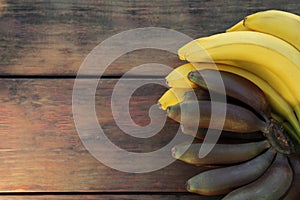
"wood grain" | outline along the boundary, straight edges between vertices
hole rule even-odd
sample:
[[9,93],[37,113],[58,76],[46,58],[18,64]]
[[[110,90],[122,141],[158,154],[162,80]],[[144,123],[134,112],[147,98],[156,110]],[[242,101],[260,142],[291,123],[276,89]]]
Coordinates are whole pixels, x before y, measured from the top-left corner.
[[[169,192],[184,192],[185,181],[190,177],[202,171],[204,168],[190,166],[178,161],[160,170],[143,174],[132,174],[117,171],[106,166],[97,160],[85,149],[75,128],[72,112],[72,91],[74,80],[58,79],[43,79],[39,80],[23,79],[1,79],[0,84],[0,97],[1,105],[0,110],[1,114],[0,119],[0,192],[10,191],[19,192],[23,191],[32,192],[49,191],[54,192],[69,191],[110,192],[139,191],[156,192],[160,191]],[[107,137],[118,146],[128,151],[139,152],[150,152],[161,148],[173,138],[178,129],[178,124],[168,119],[164,128],[154,136],[146,139],[134,138],[123,133],[115,123],[110,108],[110,96],[113,90],[116,80],[109,79],[100,81],[96,95],[96,109],[99,123],[102,127]],[[148,84],[135,92],[130,103],[133,120],[138,124],[147,123],[148,108],[154,103],[165,89],[164,87]],[[100,149],[105,153],[110,152],[112,160],[117,155],[107,149]],[[136,80],[126,80],[128,85],[136,84]],[[83,94],[87,88],[82,87]],[[188,138],[183,136],[182,141]],[[118,114],[122,115],[122,110]]]
[[[150,173],[137,174],[121,172],[104,165],[87,151],[76,129],[72,111],[72,90],[76,74],[87,55],[99,44],[110,37],[127,30],[146,27],[162,27],[175,30],[194,38],[222,32],[249,14],[260,10],[279,9],[299,14],[300,4],[291,0],[248,1],[244,2],[237,0],[228,1],[208,0],[127,1],[93,0],[80,1],[42,0],[0,0],[0,78],[0,151],[0,199],[98,199],[102,200],[111,199],[160,199],[164,200],[205,199],[220,199],[216,197],[204,197],[186,193],[184,181],[206,169],[188,165],[177,161],[164,168]],[[166,145],[173,139],[179,125],[169,119],[156,135],[143,139],[130,136],[120,129],[114,118],[118,117],[125,128],[131,128],[130,119],[140,126],[146,126],[151,123],[158,127],[164,119],[160,118],[151,121],[148,112],[166,88],[153,84],[146,84],[136,90],[130,100],[130,117],[124,114],[122,108],[128,106],[124,99],[127,94],[127,88],[141,83],[144,79],[156,81],[165,76],[172,69],[183,63],[173,53],[157,49],[140,49],[122,55],[111,63],[104,73],[105,78],[99,82],[95,96],[96,121],[100,124],[106,136],[117,146],[130,152],[143,153],[158,150]],[[117,105],[118,111],[114,117],[111,108],[111,96],[114,91],[117,78],[125,74],[129,76],[124,83],[118,86],[122,91],[119,97],[121,103]],[[101,152],[110,156],[113,163],[118,163],[116,153],[103,148],[106,144],[98,143]],[[90,113],[86,112],[87,117],[80,120],[87,130],[97,132],[89,121]],[[91,94],[89,88],[81,87],[82,99]],[[94,71],[98,66],[83,74],[89,76],[99,76]],[[88,106],[83,102],[77,107],[84,111]],[[140,71],[134,70],[137,66],[149,64]],[[91,141],[100,142],[93,137],[87,137]],[[185,141],[188,137],[182,135],[180,140]],[[109,51],[102,58],[112,56]],[[180,41],[174,41],[175,45],[180,46]],[[119,49],[118,44],[110,48]],[[130,159],[127,165],[131,166]],[[165,69],[162,65],[170,67]]]
[[32,200],[50,199],[61,200],[80,200],[84,199],[93,200],[139,200],[153,200],[157,199],[162,200],[217,200],[221,198],[219,197],[203,197],[205,196],[200,197],[199,195],[189,195],[183,194],[177,193],[179,194],[167,194],[161,195],[155,194],[141,195],[143,194],[137,195],[129,195],[123,194],[107,195],[109,194],[96,195],[92,194],[88,195],[37,195],[39,194],[33,195],[15,195],[17,196],[10,195],[0,196],[0,199],[11,200],[21,199]]
[[[257,0],[244,2],[238,0],[226,1],[212,0],[208,1],[204,0],[198,1],[193,0],[185,1],[178,0],[162,2],[158,0],[150,1],[111,1],[105,0],[101,1],[91,0],[82,1],[78,0],[72,1],[64,1],[54,0],[38,1],[28,0],[22,1],[0,0],[0,75],[36,75],[75,76],[84,59],[92,49],[103,41],[120,32],[136,28],[151,27],[162,27],[176,30],[194,38],[205,36],[224,31],[247,15],[260,10],[271,9],[278,9],[285,10],[299,14],[300,4],[290,0],[286,1],[280,0],[261,1]],[[174,54],[157,50],[144,49],[139,51],[126,54],[113,62],[105,74],[109,76],[119,76],[133,68],[142,64],[152,62],[164,64],[173,68],[181,63]],[[155,72],[162,77],[166,72]],[[149,69],[150,74],[155,73]]]

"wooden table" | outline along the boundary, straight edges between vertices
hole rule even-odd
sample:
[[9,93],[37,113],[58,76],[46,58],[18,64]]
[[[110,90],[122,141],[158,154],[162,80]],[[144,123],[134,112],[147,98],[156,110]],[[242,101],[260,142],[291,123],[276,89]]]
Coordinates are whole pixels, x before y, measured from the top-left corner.
[[[274,0],[268,1],[222,1],[216,0],[204,1],[184,1],[180,0],[168,1],[129,1],[65,0],[0,0],[0,121],[0,198],[5,199],[166,199],[218,199],[218,197],[203,197],[187,193],[185,189],[185,181],[200,172],[204,168],[191,166],[177,161],[159,170],[148,173],[129,173],[121,172],[106,166],[90,154],[81,141],[75,126],[72,110],[72,92],[76,75],[82,62],[92,49],[106,39],[120,32],[136,28],[151,27],[162,27],[175,30],[194,38],[222,32],[248,14],[265,9],[281,9],[300,14],[300,4],[293,1]],[[114,120],[111,109],[111,97],[115,85],[122,75],[134,67],[147,63],[160,63],[175,69],[181,63],[175,55],[165,51],[150,49],[141,49],[122,56],[112,63],[101,78],[95,97],[95,109],[97,113],[98,121],[108,138],[118,146],[128,151],[142,153],[159,149],[166,145],[174,136],[179,127],[174,121],[167,120],[165,126],[155,136],[145,139],[131,137],[123,133]],[[167,88],[154,84],[147,84],[136,90],[129,103],[131,116],[136,125],[145,126],[151,122],[147,112]],[[149,70],[146,77],[134,72],[127,79],[127,85],[135,85],[137,80],[150,79],[162,79],[168,72],[164,70]],[[98,78],[97,75],[88,74],[81,79],[89,80]],[[127,118],[122,118],[126,124]],[[115,155],[111,154],[113,160]]]

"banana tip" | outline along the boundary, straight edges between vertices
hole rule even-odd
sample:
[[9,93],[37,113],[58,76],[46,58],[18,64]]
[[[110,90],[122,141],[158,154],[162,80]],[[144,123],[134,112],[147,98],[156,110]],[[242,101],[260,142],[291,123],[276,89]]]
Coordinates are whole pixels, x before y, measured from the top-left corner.
[[185,57],[183,55],[179,54],[178,56],[180,60],[185,60]]
[[187,76],[188,78],[189,79],[190,79],[195,75],[194,71],[190,71],[192,72],[189,72]]
[[162,104],[158,102],[157,105],[159,109],[164,110]]
[[165,84],[169,86],[170,86],[170,84],[168,80],[166,78],[165,80]]
[[182,124],[180,124],[180,128],[182,132],[185,132],[186,131],[184,125]]
[[187,181],[185,185],[186,186],[186,190],[189,192],[195,193],[196,191],[196,190],[193,186],[193,182],[192,184],[191,179]]
[[172,106],[168,106],[164,109],[166,110],[168,117],[170,115],[171,107]]
[[243,20],[243,26],[246,27],[246,22],[247,18],[246,16]]
[[186,190],[190,192],[191,190],[191,188],[188,180],[185,185],[186,186]]

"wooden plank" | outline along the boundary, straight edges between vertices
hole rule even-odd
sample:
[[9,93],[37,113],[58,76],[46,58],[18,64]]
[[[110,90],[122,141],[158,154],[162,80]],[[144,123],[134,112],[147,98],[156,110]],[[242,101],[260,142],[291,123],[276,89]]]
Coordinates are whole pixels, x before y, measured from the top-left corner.
[[[194,38],[222,32],[248,14],[261,10],[277,8],[299,14],[300,4],[294,1],[277,0],[265,1],[256,0],[242,3],[238,0],[234,0],[225,2],[217,0],[205,1],[184,1],[178,0],[162,2],[158,0],[150,1],[145,0],[139,1],[104,1],[88,0],[83,2],[79,0],[71,1],[48,0],[42,1],[27,0],[23,1],[0,0],[0,75],[75,75],[87,54],[97,45],[108,38],[123,31],[144,27],[163,27],[173,29]],[[180,64],[176,56],[171,53],[148,49],[130,53],[122,56],[113,63],[105,75],[118,76],[143,63],[154,62],[168,65],[173,68]],[[163,71],[159,75],[163,75],[167,72]],[[150,74],[154,73],[149,70]]]
[[[166,167],[159,170],[147,173],[138,174],[121,172],[104,165],[96,159],[85,149],[75,128],[72,112],[72,92],[74,79],[0,79],[0,167],[0,192],[68,192],[72,191],[91,192],[137,192],[185,192],[185,181],[205,168],[191,166],[177,161]],[[163,129],[154,136],[146,139],[135,138],[124,134],[116,124],[112,115],[110,105],[112,93],[117,80],[107,80],[100,81],[96,94],[96,109],[99,123],[102,127],[107,137],[118,146],[126,150],[141,153],[159,149],[169,143],[178,129],[178,124],[168,119]],[[152,84],[147,84],[135,91],[130,102],[131,116],[136,123],[143,126],[149,123],[148,112],[149,107],[156,103],[159,96],[165,91],[164,87]],[[136,85],[136,78],[128,81],[121,87]],[[101,151],[110,153],[112,160],[118,155],[102,148]],[[82,95],[86,94],[87,88],[81,87]],[[127,123],[127,119],[123,118],[123,123]],[[186,140],[186,137],[182,136],[182,141]],[[159,123],[159,119],[154,122]],[[121,111],[117,114],[122,115]]]
[[106,194],[98,195],[91,194],[89,195],[19,195],[15,196],[11,195],[0,196],[0,199],[11,200],[25,199],[28,200],[52,199],[59,200],[61,199],[66,200],[80,200],[84,199],[93,200],[141,200],[153,200],[157,199],[162,200],[216,200],[221,198],[219,197],[208,197],[196,195],[189,195],[183,194],[177,193],[179,194],[167,194],[161,195],[155,194],[141,195],[143,194],[137,195],[127,195],[123,194],[117,195],[119,194],[111,195]]

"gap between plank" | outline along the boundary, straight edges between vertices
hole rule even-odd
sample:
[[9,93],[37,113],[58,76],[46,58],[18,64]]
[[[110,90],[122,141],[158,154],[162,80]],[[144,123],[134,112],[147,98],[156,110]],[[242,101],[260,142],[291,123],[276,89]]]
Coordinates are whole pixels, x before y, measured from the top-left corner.
[[58,192],[60,191],[54,192],[50,192],[52,191],[46,192],[42,192],[44,191],[39,192],[35,191],[27,191],[25,192],[0,192],[0,196],[11,196],[9,195],[18,196],[33,196],[52,195],[98,195],[167,195],[165,196],[172,195],[188,195],[193,196],[194,194],[187,192],[177,192],[157,191],[150,192],[140,191],[129,191],[111,192],[107,191],[97,192],[93,191],[87,192],[89,191],[83,192],[78,191],[72,192],[73,191],[68,192],[64,191]]
[[[77,79],[75,78],[84,79],[99,79],[100,77],[98,76],[94,76],[88,75],[84,76],[66,75],[67,76],[62,75],[56,76],[58,75],[0,75],[0,79]],[[118,79],[122,78],[131,79],[152,79],[161,78],[165,78],[165,76],[140,76],[134,75],[130,76],[126,75],[126,77],[121,76],[117,75],[119,76],[102,76],[101,75],[101,79]]]

